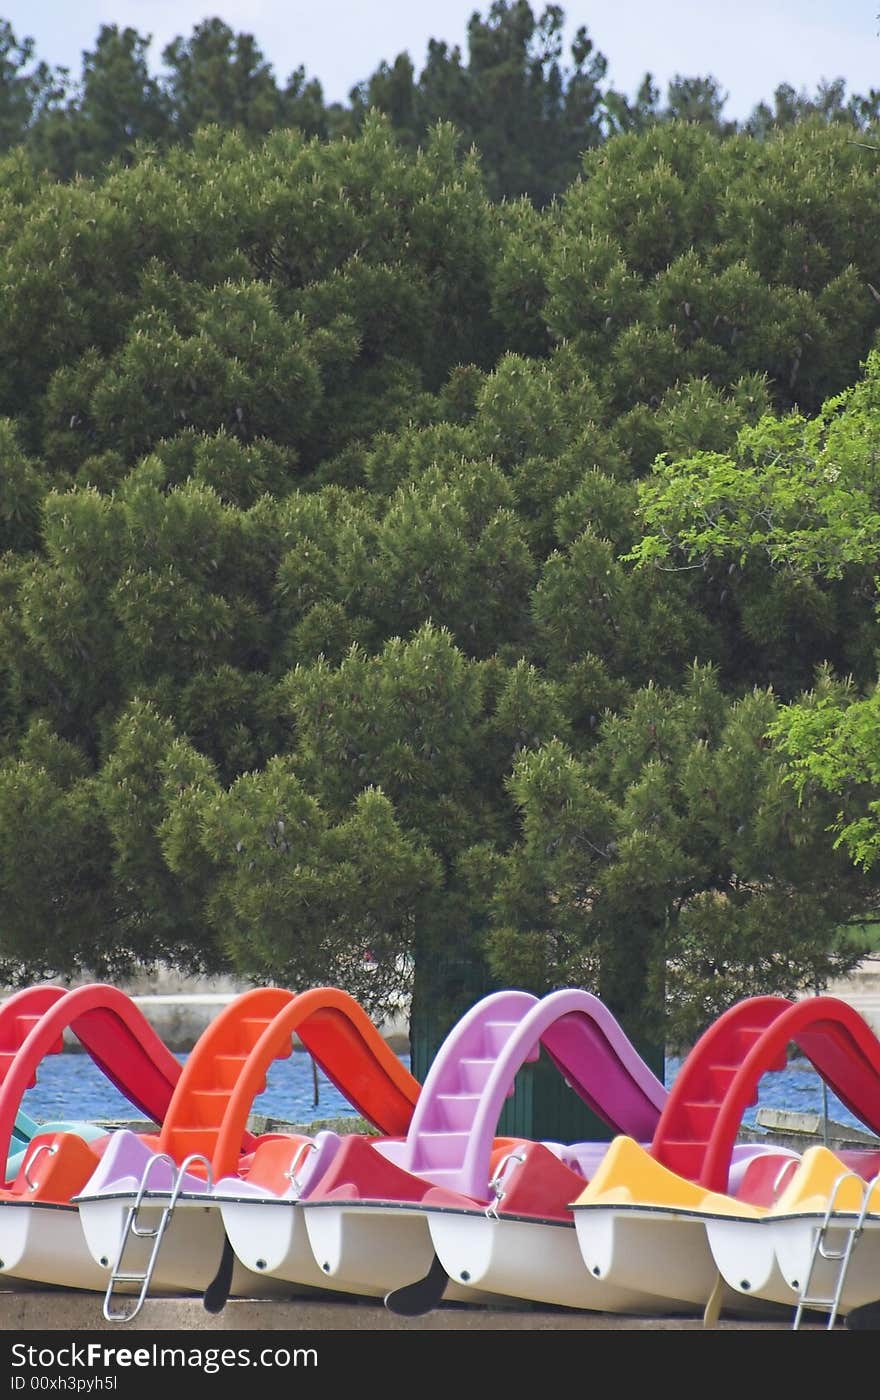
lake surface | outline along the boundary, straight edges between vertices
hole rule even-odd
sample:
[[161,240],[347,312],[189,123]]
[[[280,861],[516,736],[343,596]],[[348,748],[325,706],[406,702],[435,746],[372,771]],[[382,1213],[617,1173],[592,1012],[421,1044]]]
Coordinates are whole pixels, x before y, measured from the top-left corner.
[[[72,1050],[46,1057],[39,1069],[36,1085],[27,1091],[21,1104],[27,1114],[41,1122],[53,1119],[114,1120],[139,1117],[129,1102],[104,1076],[87,1054]],[[316,1090],[314,1064],[304,1050],[295,1050],[287,1059],[277,1061],[270,1067],[265,1091],[253,1102],[253,1112],[297,1124],[353,1115],[352,1105],[318,1069]],[[763,1106],[803,1113],[826,1113],[831,1120],[850,1126],[865,1127],[828,1089],[823,1104],[823,1083],[807,1060],[793,1059],[784,1071],[767,1072],[760,1083],[758,1104],[747,1110],[743,1122],[754,1127],[757,1108]],[[672,1086],[681,1061],[670,1059],[666,1061],[665,1083]],[[400,1055],[401,1062],[409,1068],[409,1056]],[[187,1056],[177,1055],[182,1064]]]

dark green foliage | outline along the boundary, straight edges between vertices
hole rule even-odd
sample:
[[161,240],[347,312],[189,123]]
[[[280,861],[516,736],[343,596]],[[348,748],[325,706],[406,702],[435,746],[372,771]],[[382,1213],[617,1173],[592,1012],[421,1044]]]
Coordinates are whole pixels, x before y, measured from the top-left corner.
[[407,52],[390,55],[350,90],[348,104],[325,102],[321,82],[300,64],[289,74],[276,74],[253,34],[233,31],[220,17],[207,17],[163,48],[159,70],[151,73],[146,59],[152,36],[102,23],[93,50],[83,53],[80,75],[37,61],[33,39],[18,39],[7,21],[0,22],[0,152],[21,146],[38,168],[66,181],[82,174],[99,175],[109,162],[128,162],[139,144],[160,150],[192,142],[205,126],[216,125],[253,140],[282,127],[296,127],[304,136],[327,140],[355,137],[374,111],[385,115],[404,149],[415,151],[439,122],[453,125],[465,145],[479,151],[487,189],[494,200],[526,199],[543,209],[564,193],[578,175],[582,156],[618,134],[639,134],[670,123],[686,123],[725,138],[742,131],[760,142],[807,122],[860,134],[877,129],[880,93],[848,94],[844,78],[821,82],[813,96],[783,83],[741,123],[725,118],[726,95],[715,76],[676,73],[663,95],[648,71],[631,96],[607,84],[608,60],[583,24],[565,44],[566,13],[557,3],[535,11],[526,0],[491,0],[485,14],[475,10],[467,23],[465,53],[439,36],[430,37],[421,73]]
[[[855,826],[835,827],[842,776],[828,765],[798,786],[786,781],[785,742],[805,774],[802,740],[820,714],[828,753],[849,701],[876,681],[875,499],[878,296],[876,171],[838,122],[800,124],[756,138],[718,131],[717,93],[686,83],[676,94],[696,120],[632,120],[626,133],[592,145],[558,203],[494,202],[486,166],[446,121],[413,140],[412,72],[402,62],[382,77],[392,116],[365,110],[347,133],[280,127],[267,117],[272,77],[253,45],[212,20],[174,51],[178,112],[216,112],[185,144],[135,142],[93,177],[61,182],[28,169],[20,151],[0,163],[5,308],[0,337],[0,969],[7,978],[174,963],[269,982],[343,984],[380,1014],[414,989],[414,1015],[450,1021],[489,985],[594,987],[636,1036],[684,1042],[740,994],[811,989],[858,959],[863,945],[838,933],[878,916],[869,863],[850,860],[873,835],[869,788],[845,789]],[[507,81],[551,133],[564,105],[557,11],[537,22],[521,3],[473,22],[471,63],[432,51],[434,91]],[[142,50],[128,32],[104,34],[89,111],[97,121],[99,80],[141,74]],[[592,132],[592,51],[582,35],[575,56],[584,129]],[[799,701],[823,665],[854,678],[823,705]],[[318,100],[300,76],[290,89],[304,105]]]
[[771,694],[755,692],[732,702],[723,696],[711,669],[694,669],[683,689],[675,693],[645,686],[617,716],[607,718],[593,753],[579,757],[559,741],[516,761],[509,784],[522,814],[522,837],[507,855],[492,894],[491,961],[497,976],[513,965],[521,982],[541,989],[572,982],[597,985],[610,1003],[626,1010],[641,1031],[688,1046],[703,1027],[741,996],[821,984],[832,966],[851,967],[854,951],[839,934],[840,926],[877,901],[877,891],[839,854],[832,878],[825,830],[831,810],[827,802],[799,803],[765,737],[776,712]]
[[279,123],[284,108],[272,71],[251,35],[241,33],[237,35],[219,18],[209,18],[197,25],[188,41],[177,38],[163,50],[162,59],[169,73],[164,89],[176,138],[190,138],[201,126],[214,125],[238,128],[246,133],[263,134]]
[[639,402],[655,406],[674,382],[702,376],[721,389],[742,378],[765,376],[775,407],[817,411],[823,399],[854,377],[880,322],[875,289],[880,275],[875,246],[863,238],[862,229],[875,217],[876,169],[864,150],[834,127],[800,126],[759,144],[746,135],[723,139],[707,127],[674,123],[612,142],[584,159],[584,178],[568,190],[563,212],[542,262],[547,287],[546,314],[551,333],[572,342],[590,363],[603,365],[599,383],[618,413],[630,412]]

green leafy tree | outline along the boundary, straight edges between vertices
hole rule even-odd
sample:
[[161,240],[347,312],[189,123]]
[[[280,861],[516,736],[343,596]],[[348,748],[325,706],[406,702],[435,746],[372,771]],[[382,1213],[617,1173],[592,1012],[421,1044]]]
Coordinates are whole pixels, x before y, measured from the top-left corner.
[[[672,692],[649,686],[635,693],[618,715],[606,719],[593,753],[579,756],[559,741],[520,756],[508,781],[522,816],[523,836],[503,859],[491,899],[490,961],[497,974],[540,989],[568,983],[595,986],[637,1036],[685,1049],[708,1024],[743,995],[775,992],[788,996],[816,988],[855,965],[870,944],[864,921],[877,906],[877,892],[825,838],[823,824],[831,810],[826,797],[800,804],[786,778],[785,764],[765,739],[777,709],[770,693],[756,691],[733,702],[721,692],[712,670],[695,668],[683,690]],[[842,937],[841,928],[852,922],[853,938]]]
[[32,38],[18,39],[8,20],[0,19],[0,150],[5,151],[26,142],[35,123],[61,100],[66,76],[65,70],[52,71],[47,64],[35,58],[35,44]]
[[8,985],[15,982],[23,968],[29,981],[96,968],[119,969],[127,962],[113,946],[112,915],[114,895],[106,840],[89,765],[78,746],[61,740],[43,720],[33,719],[16,754],[0,762],[0,886],[5,913],[0,969]]
[[129,27],[102,24],[93,51],[84,52],[80,82],[63,107],[57,101],[41,113],[34,122],[27,141],[35,162],[62,180],[78,175],[98,174],[113,160],[130,161],[138,143],[159,144],[169,136],[169,112],[158,79],[151,75],[148,64],[150,38]]
[[158,829],[169,869],[181,875],[184,888],[199,890],[217,941],[240,974],[261,981],[271,979],[296,988],[327,983],[345,986],[370,1012],[387,1016],[408,984],[421,915],[439,879],[437,863],[429,850],[401,829],[388,798],[367,786],[357,794],[349,810],[334,820],[299,780],[292,763],[276,756],[260,773],[244,774],[224,792],[202,783],[168,804],[167,817]]
[[281,95],[281,115],[278,125],[294,125],[306,135],[326,139],[333,135],[346,134],[347,127],[339,119],[341,111],[337,103],[329,111],[325,103],[322,85],[318,79],[308,77],[304,65],[299,65],[288,77]]
[[578,30],[570,46],[570,67],[563,63],[564,11],[551,3],[537,17],[526,0],[494,0],[485,17],[475,11],[467,25],[467,62],[459,49],[432,38],[425,67],[417,78],[409,54],[400,54],[392,63],[384,63],[351,93],[353,115],[357,121],[373,108],[382,111],[411,145],[418,144],[437,121],[448,122],[479,151],[488,189],[494,199],[509,199],[527,195],[539,208],[547,204],[575,177],[581,153],[602,141],[602,85],[608,62],[595,48],[584,26]]
[[638,485],[644,532],[631,555],[646,571],[695,572],[704,596],[715,599],[729,637],[724,654],[740,674],[746,665],[772,677],[776,689],[786,700],[809,685],[818,667],[826,663],[865,685],[876,676],[876,555],[878,527],[876,504],[874,440],[880,379],[880,357],[871,351],[861,381],[825,402],[820,413],[810,419],[796,412],[780,417],[768,414],[739,432],[733,453],[700,452],[682,459],[658,456],[652,475]]
[[880,842],[879,808],[876,798],[878,767],[878,685],[863,690],[854,685],[851,678],[840,679],[829,667],[822,667],[811,690],[782,709],[768,732],[789,764],[789,779],[802,801],[818,793],[834,802],[828,828],[836,849],[842,849],[859,868],[869,873],[875,872]]
[[162,58],[168,72],[164,85],[177,137],[187,139],[201,126],[214,125],[237,128],[252,134],[264,134],[279,122],[282,111],[282,98],[271,68],[251,34],[235,32],[219,18],[209,18],[196,25],[189,39],[176,38],[163,49]]
[[[872,350],[858,382],[827,401],[812,419],[794,412],[779,419],[769,414],[739,433],[733,454],[702,452],[682,460],[658,459],[652,477],[639,484],[640,508],[646,530],[631,555],[643,569],[697,570],[707,589],[724,580],[731,620],[751,645],[764,650],[763,672],[784,652],[786,637],[797,643],[775,680],[785,701],[766,730],[787,770],[787,782],[803,804],[829,802],[826,832],[836,851],[846,854],[861,871],[873,872],[878,846],[877,804],[873,793],[877,777],[877,585],[876,435],[880,358]],[[735,656],[735,637],[725,654]]]
[[52,470],[74,476],[88,458],[121,451],[126,460],[183,431],[226,432],[250,444],[263,436],[298,452],[311,468],[353,441],[410,419],[424,392],[438,391],[454,364],[491,362],[499,338],[489,310],[489,270],[498,241],[474,162],[461,159],[451,132],[441,129],[414,161],[396,147],[384,121],[369,121],[356,141],[308,142],[295,130],[278,133],[255,151],[242,136],[207,131],[190,152],[179,148],[164,158],[149,154],[96,186],[45,184],[44,217],[10,203],[8,233],[10,294],[1,332],[0,402],[18,419],[24,446],[49,445]]
[[759,103],[744,124],[743,129],[756,137],[765,138],[772,132],[807,121],[817,121],[827,124],[840,124],[861,131],[867,131],[876,126],[880,112],[880,92],[871,88],[866,95],[852,94],[847,98],[845,79],[821,82],[812,96],[804,90],[798,91],[790,84],[781,84],[775,89],[771,101]]
[[618,415],[642,403],[654,406],[672,385],[704,376],[719,388],[756,373],[766,376],[775,408],[816,412],[824,399],[853,380],[878,328],[878,267],[861,233],[877,191],[874,165],[842,129],[803,125],[762,144],[740,135],[725,139],[700,124],[658,123],[643,135],[624,135],[584,157],[584,178],[572,186],[539,267],[547,290],[542,310],[552,337],[569,342],[597,372],[598,382]]
[[[443,629],[424,627],[406,643],[394,638],[373,656],[354,646],[336,667],[322,660],[290,670],[282,686],[297,735],[295,755],[274,757],[258,772],[244,773],[224,791],[198,766],[193,781],[180,783],[175,760],[173,781],[164,783],[165,814],[160,825],[146,813],[150,828],[159,834],[167,860],[189,890],[200,891],[206,917],[237,969],[250,976],[342,981],[384,1011],[417,974],[416,997],[444,995],[423,971],[440,957],[447,967],[470,961],[479,973],[480,954],[468,895],[467,848],[510,830],[512,814],[496,780],[514,750],[533,745],[565,719],[553,690],[522,668],[508,677],[489,664],[466,660]],[[130,807],[129,782],[114,800]],[[482,755],[483,771],[476,784],[477,756]]]
[[[867,683],[876,676],[871,481],[874,370],[847,386],[878,326],[873,245],[863,235],[876,207],[876,182],[841,126],[804,126],[760,142],[719,137],[710,124],[671,121],[606,142],[559,204],[491,204],[478,161],[448,124],[411,150],[375,111],[347,137],[200,127],[188,143],[135,151],[94,178],[62,183],[28,169],[19,150],[0,163],[6,290],[0,334],[0,806],[8,815],[0,871],[0,957],[27,977],[26,919],[46,920],[39,964],[71,968],[106,953],[105,966],[151,965],[157,959],[269,981],[340,981],[388,1008],[411,986],[417,1039],[431,1041],[491,985],[582,980],[601,988],[630,1031],[657,1048],[665,1005],[681,1039],[742,990],[816,987],[855,954],[836,932],[876,913],[871,876],[833,848],[837,798],[783,782],[784,756],[765,736],[825,661]],[[29,870],[45,822],[53,873],[42,888]]]
[[290,125],[323,141],[356,136],[372,111],[386,114],[401,145],[415,152],[439,123],[451,124],[465,145],[478,151],[487,188],[494,201],[525,198],[540,209],[563,197],[578,174],[583,155],[622,133],[640,133],[679,121],[698,125],[723,138],[742,133],[761,142],[811,122],[865,134],[877,128],[880,93],[848,94],[843,78],[822,82],[812,95],[784,83],[742,123],[724,118],[726,95],[713,75],[674,75],[663,96],[649,71],[631,96],[607,85],[608,62],[582,24],[564,49],[565,11],[554,3],[537,12],[524,0],[493,0],[485,14],[475,10],[468,21],[466,53],[436,36],[429,40],[425,65],[419,74],[406,51],[386,60],[351,90],[347,103],[325,103],[322,85],[299,65],[280,83],[253,34],[233,31],[220,17],[205,17],[188,36],[179,35],[162,50],[162,69],[153,74],[146,63],[150,40],[129,27],[104,24],[78,75],[35,61],[33,40],[19,41],[7,21],[0,21],[0,69],[5,75],[0,101],[0,151],[23,144],[36,166],[63,180],[87,173],[99,178],[114,160],[130,161],[137,142],[163,146],[191,142],[207,124],[237,130],[252,140]]

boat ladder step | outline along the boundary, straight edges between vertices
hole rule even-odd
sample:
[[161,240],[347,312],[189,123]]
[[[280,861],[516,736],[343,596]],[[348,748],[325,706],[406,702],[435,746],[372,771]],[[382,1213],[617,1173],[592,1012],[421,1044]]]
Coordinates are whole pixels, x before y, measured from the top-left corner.
[[[210,1161],[202,1154],[192,1153],[177,1167],[172,1157],[166,1153],[156,1152],[147,1161],[133,1204],[128,1208],[115,1260],[104,1298],[103,1315],[107,1321],[130,1321],[139,1313],[146,1299],[159,1256],[160,1249],[189,1168],[199,1162],[206,1170],[206,1191],[211,1189]],[[146,1209],[156,1209],[157,1202],[144,1200],[154,1168],[161,1163],[172,1170],[173,1175],[171,1188],[160,1209],[158,1221],[148,1224],[142,1222],[141,1212]],[[142,1269],[125,1268],[123,1263],[126,1250],[134,1238],[153,1241],[145,1265]],[[139,1291],[135,1295],[123,1294],[125,1306],[113,1306],[122,1300],[114,1296],[119,1284],[140,1284]]]
[[[845,1171],[834,1181],[822,1222],[815,1232],[808,1269],[800,1292],[792,1329],[798,1330],[802,1324],[804,1312],[809,1309],[828,1313],[827,1330],[832,1329],[835,1325],[843,1297],[848,1272],[853,1253],[864,1230],[864,1223],[872,1193],[878,1178],[866,1182],[854,1171]],[[838,1197],[845,1183],[851,1180],[858,1182],[862,1188],[862,1200],[857,1216],[836,1214]],[[811,1294],[810,1288],[819,1259],[839,1264],[830,1294]],[[832,1232],[844,1233],[843,1245],[832,1247],[829,1241]]]

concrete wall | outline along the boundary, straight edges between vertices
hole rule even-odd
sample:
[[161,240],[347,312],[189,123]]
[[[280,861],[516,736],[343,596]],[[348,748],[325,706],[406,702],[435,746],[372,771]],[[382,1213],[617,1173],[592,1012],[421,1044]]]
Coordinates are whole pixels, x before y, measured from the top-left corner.
[[[169,1047],[176,1051],[187,1051],[219,1010],[251,984],[232,979],[216,978],[183,979],[166,972],[156,977],[139,979],[126,984],[124,988],[133,998]],[[839,997],[854,1007],[880,1037],[880,958],[864,962],[850,977],[831,983],[825,993]],[[409,1050],[409,1031],[408,1014],[403,1009],[398,1016],[378,1027],[399,1054]]]
[[[131,997],[168,1047],[175,1053],[188,1052],[216,1015],[237,996],[250,988],[253,984],[231,978],[185,978],[166,970],[152,976],[142,976],[120,984],[121,988]],[[409,1051],[409,1032],[408,1017],[403,1013],[377,1026],[397,1054]],[[78,1049],[79,1042],[74,1034],[69,1031],[65,1033],[65,1044]],[[0,1001],[10,994],[10,989],[0,989]],[[71,987],[79,984],[71,981]]]
[[[183,978],[167,969],[150,976],[145,975],[122,984],[124,990],[132,997],[170,1049],[176,1052],[187,1052],[213,1018],[226,1004],[252,984],[231,978]],[[847,978],[830,984],[826,992],[844,1000],[857,1009],[880,1037],[880,958],[866,961]],[[398,1016],[378,1027],[399,1054],[409,1051],[409,1028],[408,1015],[404,1007]],[[77,1044],[76,1038],[68,1033],[67,1043]],[[10,992],[0,989],[0,1000]]]
[[845,979],[832,982],[825,990],[825,994],[838,997],[853,1006],[864,1018],[876,1033],[880,1037],[880,957],[867,959]]

